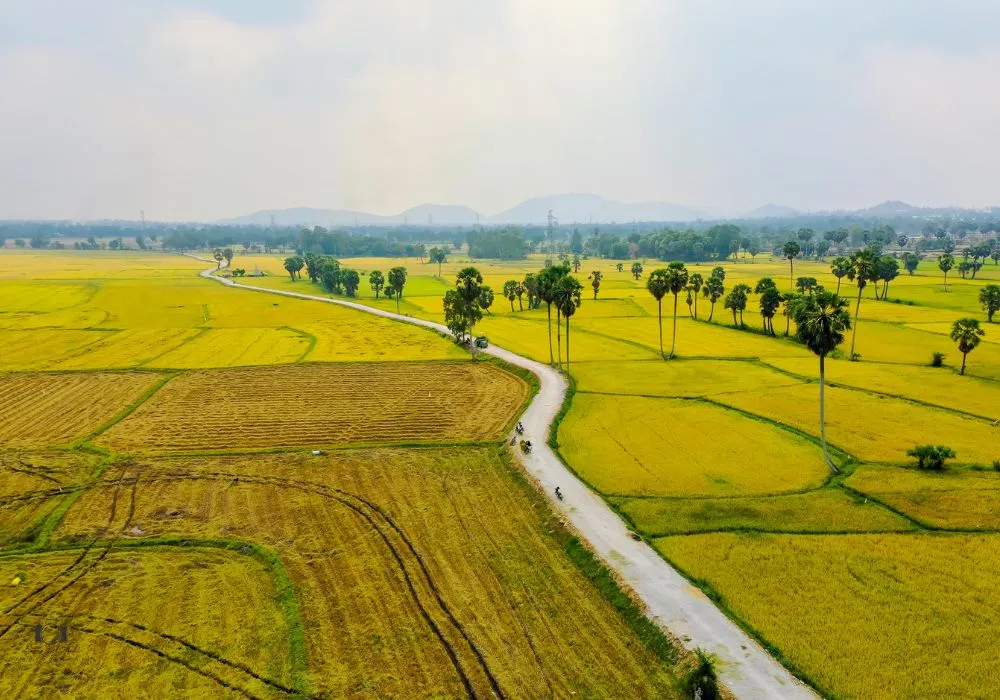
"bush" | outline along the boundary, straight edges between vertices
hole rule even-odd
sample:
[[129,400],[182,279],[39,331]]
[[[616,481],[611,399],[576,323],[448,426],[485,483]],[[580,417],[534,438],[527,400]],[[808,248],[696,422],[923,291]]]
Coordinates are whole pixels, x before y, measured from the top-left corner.
[[690,698],[698,697],[702,700],[717,700],[721,697],[718,687],[717,677],[715,669],[715,659],[700,648],[696,648],[694,652],[696,659],[696,666],[682,679],[682,689],[686,696]]
[[946,459],[957,457],[955,451],[949,447],[941,445],[937,446],[931,445],[919,445],[907,451],[907,455],[916,458],[918,462],[918,468],[923,469],[942,470]]
[[993,460],[992,465],[994,470],[1000,472],[1000,459],[996,460]]
[[931,364],[932,367],[942,367],[945,354],[941,352],[932,352]]

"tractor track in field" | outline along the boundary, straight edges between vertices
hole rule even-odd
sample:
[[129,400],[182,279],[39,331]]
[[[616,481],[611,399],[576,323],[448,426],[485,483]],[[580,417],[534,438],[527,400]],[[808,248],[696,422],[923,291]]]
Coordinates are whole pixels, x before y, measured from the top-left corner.
[[[405,532],[386,511],[377,504],[357,494],[321,483],[268,476],[252,476],[239,473],[214,471],[196,474],[180,472],[170,472],[144,477],[143,484],[183,481],[216,481],[225,480],[231,483],[274,486],[310,493],[338,502],[364,519],[380,537],[398,566],[408,590],[422,617],[441,644],[470,698],[480,697],[455,647],[432,615],[417,588],[420,581],[429,590],[438,609],[452,629],[463,639],[489,686],[494,696],[503,700],[506,696],[483,654],[446,602],[423,557]],[[417,571],[413,571],[413,563],[407,563],[406,551],[416,563]],[[393,532],[402,542],[403,546],[393,542],[391,536]]]
[[[569,387],[566,377],[550,366],[494,345],[481,351],[531,372],[539,379],[539,390],[520,419],[536,446],[530,454],[513,454],[545,495],[551,507],[579,534],[596,556],[630,588],[645,607],[648,618],[690,649],[701,648],[719,658],[719,677],[735,697],[750,700],[782,698],[798,700],[814,700],[819,696],[779,663],[772,655],[694,586],[645,541],[636,540],[620,516],[572,472],[548,443],[552,426],[564,410]],[[341,299],[246,284],[214,275],[219,267],[202,270],[201,277],[237,289],[331,304],[433,330],[443,337],[450,337],[450,331],[442,324]],[[557,500],[552,494],[557,485],[563,493],[563,500]],[[186,255],[211,265],[214,261],[191,254]]]

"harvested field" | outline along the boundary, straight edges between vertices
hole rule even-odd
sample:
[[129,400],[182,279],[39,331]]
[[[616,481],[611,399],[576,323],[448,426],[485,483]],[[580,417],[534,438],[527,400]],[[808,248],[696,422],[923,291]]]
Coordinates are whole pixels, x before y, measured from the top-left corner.
[[319,457],[301,454],[143,459],[107,471],[105,480],[82,497],[56,532],[57,542],[86,541],[109,525],[107,514],[120,480],[136,481],[134,514],[118,515],[111,528],[141,531],[143,536],[252,539],[279,554],[300,600],[313,689],[329,696],[458,696],[467,682],[478,696],[487,696],[495,686],[507,697],[674,697],[670,668],[651,655],[563,551],[566,534],[535,491],[506,460],[499,448],[353,449]]
[[186,373],[169,382],[149,401],[98,439],[115,450],[208,450],[294,446],[496,439],[529,394],[529,387],[523,380],[487,363],[391,363],[293,366]]
[[[134,541],[108,552],[100,545],[44,554],[0,557],[0,657],[0,692],[6,697],[247,697],[288,697],[254,674],[288,688],[296,683],[289,641],[292,636],[291,621],[280,610],[274,571],[257,557],[211,547],[174,547]],[[34,642],[34,625],[42,624],[43,644]],[[61,624],[66,624],[66,643],[58,643]],[[20,585],[7,585],[17,577]]]
[[112,373],[79,373],[36,375],[10,375],[0,377],[0,446],[15,447],[28,447],[63,444],[76,438],[83,437],[135,401],[160,378],[157,374],[133,372]]

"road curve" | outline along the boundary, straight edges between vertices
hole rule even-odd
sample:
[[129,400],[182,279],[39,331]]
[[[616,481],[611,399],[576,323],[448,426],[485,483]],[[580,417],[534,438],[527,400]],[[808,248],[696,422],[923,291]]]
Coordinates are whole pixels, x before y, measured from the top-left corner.
[[[718,670],[721,679],[737,698],[749,700],[800,699],[816,700],[819,696],[782,666],[753,639],[720,611],[702,592],[693,586],[644,541],[634,541],[621,518],[568,469],[547,444],[549,428],[562,405],[568,385],[563,375],[549,366],[492,345],[483,352],[530,371],[539,378],[540,389],[520,420],[535,449],[528,455],[515,451],[525,468],[541,485],[552,504],[588,543],[594,552],[631,587],[645,605],[649,617],[691,649],[698,647],[713,654],[719,659]],[[344,300],[249,285],[214,275],[216,267],[200,273],[202,277],[213,279],[227,286],[344,306],[367,313],[432,329],[446,335],[451,333],[441,324],[391,312]],[[555,486],[560,487],[565,500],[554,499]],[[189,255],[205,262],[215,261]]]

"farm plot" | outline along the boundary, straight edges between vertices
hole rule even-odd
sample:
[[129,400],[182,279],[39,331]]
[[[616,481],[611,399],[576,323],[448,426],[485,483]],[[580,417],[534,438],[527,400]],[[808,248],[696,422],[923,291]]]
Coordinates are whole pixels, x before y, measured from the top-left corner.
[[[297,620],[282,613],[274,571],[251,554],[196,545],[173,547],[154,542],[132,541],[110,551],[99,545],[49,553],[0,557],[0,654],[0,692],[6,697],[288,697],[272,683],[289,689],[296,683],[294,661],[289,643]],[[43,644],[34,642],[34,625],[42,625]],[[65,623],[66,643],[54,643]],[[17,586],[6,585],[15,578],[21,582]]]
[[67,452],[0,452],[0,546],[28,540],[34,536],[44,520],[96,470],[97,457]]
[[847,479],[846,484],[854,489],[879,500],[923,522],[943,528],[1000,530],[1000,474],[994,471],[981,471],[951,469],[941,472],[933,472],[878,466],[861,466]]
[[736,616],[758,632],[768,642],[779,647],[787,660],[812,680],[824,696],[850,698],[992,698],[1000,684],[1000,673],[994,660],[1000,656],[1000,637],[994,633],[1000,623],[1000,612],[992,602],[1000,575],[1000,537],[987,535],[876,534],[870,535],[742,535],[729,533],[670,537],[657,540],[657,547],[692,578],[707,582]]
[[106,337],[99,342],[88,346],[51,364],[51,369],[62,370],[127,368],[139,366],[178,347],[198,334],[196,329],[171,329],[143,329],[127,330],[102,334]]
[[64,330],[41,329],[37,330],[0,330],[0,371],[19,371],[44,369],[63,357],[108,338],[104,332],[83,330]]
[[810,533],[845,532],[883,532],[915,529],[911,522],[874,503],[838,488],[824,488],[806,493],[771,496],[731,498],[611,498],[611,502],[643,533],[652,536],[733,530]]
[[311,341],[290,329],[268,328],[224,328],[208,330],[171,351],[157,357],[147,364],[151,367],[174,368],[197,368],[247,366],[252,365],[294,363],[308,351]]
[[[964,464],[988,464],[1000,454],[1000,430],[987,421],[963,416],[897,399],[840,388],[826,388],[826,437],[834,444],[866,461],[907,462],[906,451],[915,445],[929,443],[949,445],[958,453],[957,462]],[[799,386],[774,389],[765,393],[751,392],[733,393],[715,398],[720,402],[791,425],[809,433],[818,434],[818,388],[814,386]]]
[[[568,534],[499,448],[353,449],[316,458],[306,453],[212,457],[180,457],[136,460],[106,472],[105,481],[79,499],[55,534],[58,541],[85,541],[108,524],[108,512],[120,479],[136,483],[133,515],[119,515],[112,528],[154,537],[230,538],[253,541],[276,552],[294,584],[302,613],[312,689],[331,697],[458,696],[466,685],[481,697],[499,690],[505,697],[675,697],[671,666],[650,653],[562,550]],[[222,606],[235,619],[245,619],[255,609]]]
[[605,362],[592,362],[575,364],[573,370],[578,392],[588,392],[673,397],[693,397],[748,390],[764,391],[777,387],[801,384],[800,380],[748,361],[678,360],[665,362],[658,357],[651,361]]
[[0,446],[13,447],[27,447],[62,444],[86,435],[136,400],[160,378],[157,374],[132,372],[111,373],[23,374],[0,376]]
[[819,447],[798,435],[714,405],[686,400],[580,394],[574,396],[573,409],[559,426],[559,450],[573,469],[604,494],[678,496],[724,496],[776,493],[803,490],[821,485],[828,473]]
[[166,384],[155,396],[100,438],[100,442],[116,450],[193,450],[377,443],[496,439],[529,394],[526,382],[488,363],[456,363],[392,363],[296,366],[184,373]]

